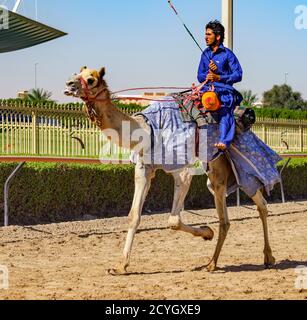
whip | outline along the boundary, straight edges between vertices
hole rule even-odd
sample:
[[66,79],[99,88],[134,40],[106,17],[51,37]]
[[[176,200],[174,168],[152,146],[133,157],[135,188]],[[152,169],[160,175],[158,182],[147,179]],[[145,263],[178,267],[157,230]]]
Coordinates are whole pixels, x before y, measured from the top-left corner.
[[168,0],[168,2],[171,8],[174,12],[183,25],[186,30],[195,43],[201,51],[202,53],[203,51],[203,50],[193,35],[184,22],[178,13],[174,6],[171,2],[172,1]]

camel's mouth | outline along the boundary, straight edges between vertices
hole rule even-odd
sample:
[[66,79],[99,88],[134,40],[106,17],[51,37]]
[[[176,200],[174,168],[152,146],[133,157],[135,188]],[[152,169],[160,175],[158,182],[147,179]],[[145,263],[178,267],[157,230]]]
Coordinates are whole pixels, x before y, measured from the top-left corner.
[[64,93],[66,96],[70,96],[79,97],[79,90],[75,87],[66,87],[64,91]]
[[102,79],[105,73],[104,67],[99,72],[94,70],[89,69],[85,67],[81,68],[81,73],[77,74],[73,74],[66,83],[66,87],[63,93],[67,96],[72,96],[76,98],[80,98],[84,100],[94,99],[97,98],[98,94],[103,91],[102,85]]
[[81,92],[80,91],[81,88],[79,80],[77,76],[78,75],[73,75],[66,83],[66,87],[63,93],[67,96],[80,97]]

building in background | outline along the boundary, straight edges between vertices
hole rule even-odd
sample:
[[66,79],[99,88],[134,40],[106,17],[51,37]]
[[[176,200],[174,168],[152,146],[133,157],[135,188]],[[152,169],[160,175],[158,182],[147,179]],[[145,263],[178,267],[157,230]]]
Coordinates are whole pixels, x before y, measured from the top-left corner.
[[30,92],[27,91],[21,91],[17,93],[17,98],[22,99],[26,99],[28,97],[28,93]]
[[137,95],[118,95],[118,98],[120,98],[120,102],[124,104],[137,104],[141,106],[147,106],[152,103],[156,101],[154,100],[160,100],[167,96],[169,94],[165,92],[152,93],[154,92],[144,92],[143,94]]

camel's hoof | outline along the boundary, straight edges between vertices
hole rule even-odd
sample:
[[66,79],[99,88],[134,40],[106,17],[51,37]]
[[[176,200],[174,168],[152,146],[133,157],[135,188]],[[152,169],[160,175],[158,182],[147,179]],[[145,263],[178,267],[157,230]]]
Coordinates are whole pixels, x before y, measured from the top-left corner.
[[120,268],[121,269],[108,269],[106,272],[107,275],[117,276],[122,275],[124,275],[128,272],[124,269]]
[[213,261],[211,262],[210,262],[206,268],[208,272],[212,272],[216,271],[216,265]]
[[265,268],[266,269],[270,269],[274,267],[276,261],[274,257],[272,256],[268,258],[265,258],[264,264]]
[[203,235],[203,239],[206,241],[211,241],[214,237],[214,231],[209,227],[205,227],[203,228],[204,232]]

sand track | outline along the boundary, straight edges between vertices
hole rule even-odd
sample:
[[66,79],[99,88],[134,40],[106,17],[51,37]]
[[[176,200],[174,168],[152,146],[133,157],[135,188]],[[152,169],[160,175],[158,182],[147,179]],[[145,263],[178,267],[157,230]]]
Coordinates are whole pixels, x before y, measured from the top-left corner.
[[[272,250],[277,261],[276,268],[266,271],[263,266],[263,239],[262,226],[255,207],[229,208],[231,227],[220,258],[219,265],[220,269],[213,273],[205,271],[191,271],[196,267],[206,265],[214,251],[217,235],[211,243],[167,228],[167,214],[144,216],[134,244],[131,264],[128,275],[115,277],[106,275],[106,270],[116,266],[120,260],[126,234],[127,218],[115,218],[82,222],[76,222],[26,227],[16,227],[0,228],[0,264],[9,267],[9,290],[0,290],[0,299],[182,299],[307,299],[307,291],[301,291],[295,288],[296,275],[295,268],[299,265],[307,265],[307,202],[269,205],[270,215],[268,220]],[[184,211],[183,220],[187,223],[199,226],[207,223],[217,233],[218,225],[215,210],[202,210],[200,211]]]

